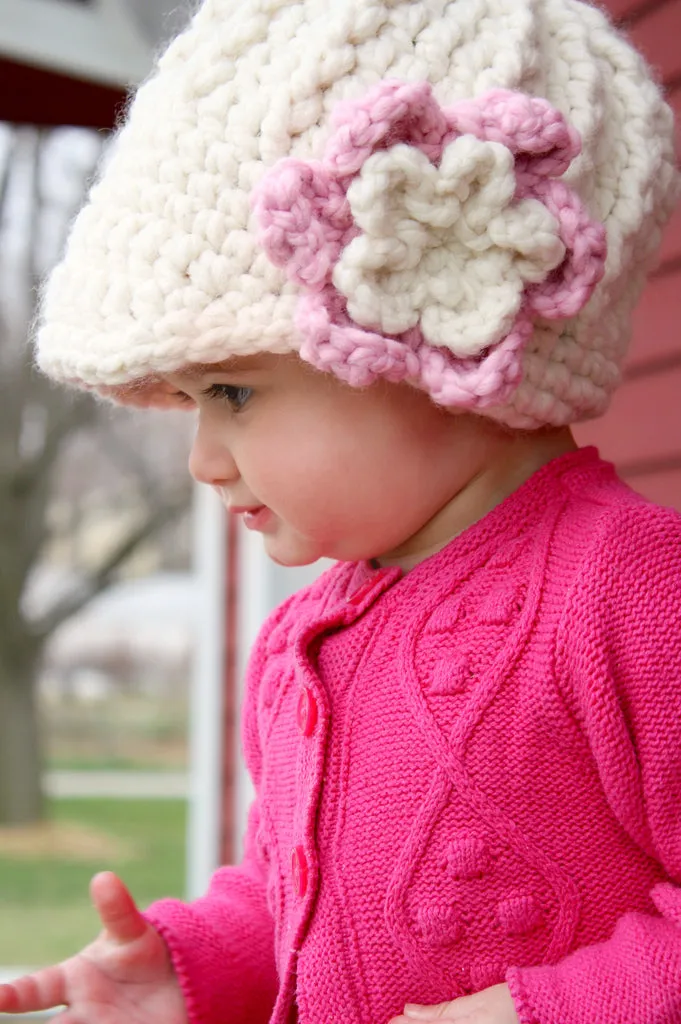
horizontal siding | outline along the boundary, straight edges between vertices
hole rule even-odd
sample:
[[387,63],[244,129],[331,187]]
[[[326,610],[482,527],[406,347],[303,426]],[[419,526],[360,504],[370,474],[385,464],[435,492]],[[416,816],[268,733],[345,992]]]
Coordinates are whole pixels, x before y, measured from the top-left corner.
[[633,488],[650,500],[660,505],[672,507],[681,510],[681,465],[667,467],[659,471],[649,471],[642,473],[625,473],[628,482]]
[[675,0],[586,0],[586,2],[592,2],[606,9],[613,19],[620,24],[631,24],[644,19],[653,11]]
[[664,235],[660,249],[659,258],[660,264],[675,263],[681,258],[681,206],[675,212]]
[[681,355],[681,311],[679,299],[681,280],[677,274],[670,274],[650,280],[636,309],[633,320],[633,339],[626,364],[633,369],[643,368],[647,365],[654,371],[656,363],[667,360],[672,355]]
[[[630,484],[652,501],[681,509],[681,211],[680,207],[674,215],[663,237],[658,267],[648,284],[634,314],[632,344],[625,365],[625,378],[605,417],[574,429],[579,442],[597,444],[603,456],[613,461]],[[677,144],[681,153],[681,0],[610,0],[607,6],[614,16],[625,23],[629,36],[656,69],[667,88],[667,97],[677,116]]]
[[609,412],[598,420],[579,428],[580,436],[588,435],[589,440],[598,444],[604,454],[623,466],[672,460],[681,454],[681,366],[664,373],[654,374],[624,382],[615,394]]
[[610,2],[605,3],[601,1],[598,5],[606,9],[615,20],[621,21],[634,14],[642,5],[642,0],[610,0]]
[[611,459],[634,487],[651,499],[681,509],[681,271],[650,282],[634,318],[634,338],[625,366],[625,379],[616,393],[605,417],[575,427],[575,435],[581,444],[596,443],[604,457]]
[[670,83],[681,77],[681,8],[678,0],[669,0],[660,6],[651,5],[651,12],[627,29],[629,37],[656,70],[664,83]]

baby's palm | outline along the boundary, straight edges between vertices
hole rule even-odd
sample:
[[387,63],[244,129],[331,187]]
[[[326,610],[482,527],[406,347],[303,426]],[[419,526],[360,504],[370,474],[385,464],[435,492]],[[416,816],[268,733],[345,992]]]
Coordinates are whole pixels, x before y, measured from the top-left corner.
[[69,1007],[54,1020],[56,1024],[184,1024],[188,1020],[183,998],[163,939],[141,916],[126,888],[113,874],[106,873],[96,877],[92,884],[92,897],[105,928],[99,937],[77,955],[62,963],[21,979],[10,985],[0,987],[0,1012],[33,1012],[65,1004]]

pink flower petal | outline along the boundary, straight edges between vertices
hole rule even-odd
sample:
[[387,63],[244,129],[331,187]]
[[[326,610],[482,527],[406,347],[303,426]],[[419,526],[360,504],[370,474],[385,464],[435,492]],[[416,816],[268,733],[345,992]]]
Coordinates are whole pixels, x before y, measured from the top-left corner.
[[460,134],[469,133],[479,138],[504,144],[516,157],[517,170],[539,176],[558,176],[565,173],[571,162],[581,152],[581,140],[575,129],[567,123],[563,115],[544,99],[496,88],[472,100],[460,101],[446,112],[451,128]]
[[541,283],[528,286],[526,293],[529,308],[532,313],[551,319],[559,319],[574,316],[582,309],[591,296],[595,287],[603,276],[607,249],[605,229],[601,223],[592,219],[576,193],[563,182],[546,179],[537,183],[530,193],[542,201],[558,222],[560,237],[566,248],[566,255],[562,264]]
[[334,112],[336,130],[327,143],[324,160],[332,172],[341,177],[356,175],[366,160],[376,150],[401,143],[407,143],[421,149],[433,162],[439,159],[448,127],[446,116],[433,96],[430,82],[407,83],[389,79],[381,82],[360,99],[340,103]]
[[273,264],[286,269],[289,278],[304,287],[319,289],[327,283],[341,251],[356,232],[344,189],[321,164],[288,159],[277,164],[263,178],[252,194],[252,206],[258,217],[260,226],[259,240]]
[[358,327],[340,310],[337,296],[329,289],[324,293],[302,296],[298,306],[296,324],[304,340],[300,352],[301,357],[319,369],[333,373],[353,386],[368,386],[380,377],[395,382],[407,380],[422,387],[443,405],[480,409],[503,401],[521,379],[521,350],[532,332],[532,324],[525,311],[521,312],[508,335],[497,345],[491,348],[478,360],[457,358],[450,350],[429,345],[416,328],[398,337],[383,335]]

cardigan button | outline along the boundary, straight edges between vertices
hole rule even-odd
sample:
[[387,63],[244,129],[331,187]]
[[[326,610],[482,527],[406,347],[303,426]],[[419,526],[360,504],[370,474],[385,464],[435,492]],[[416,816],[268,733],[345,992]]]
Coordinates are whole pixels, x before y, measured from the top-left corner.
[[293,885],[294,890],[297,896],[301,898],[306,894],[308,883],[308,868],[307,859],[303,847],[299,845],[293,849],[291,857],[291,866]]
[[311,692],[307,687],[303,687],[300,692],[297,707],[296,717],[298,727],[303,736],[307,737],[311,736],[314,731],[317,721],[318,716],[317,703]]

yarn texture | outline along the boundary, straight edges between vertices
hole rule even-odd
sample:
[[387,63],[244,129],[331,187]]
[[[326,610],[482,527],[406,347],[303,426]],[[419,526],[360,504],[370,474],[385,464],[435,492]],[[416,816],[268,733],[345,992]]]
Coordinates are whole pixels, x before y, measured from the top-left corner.
[[256,789],[242,865],[218,870],[205,897],[191,904],[164,899],[146,913],[167,940],[193,1024],[233,1022],[276,1022],[374,1024],[401,1013],[406,1001],[434,1004],[507,980],[522,1024],[676,1024],[681,1018],[681,721],[681,651],[678,610],[681,600],[681,515],[650,505],[624,485],[593,448],[554,459],[482,520],[404,577],[398,569],[373,570],[367,563],[338,565],[275,612],[261,632],[250,665],[243,716],[243,746]]
[[333,0],[204,0],[185,32],[173,41],[133,100],[85,206],[74,223],[65,254],[44,289],[37,332],[36,363],[54,378],[124,402],[165,407],[177,402],[161,377],[192,363],[211,363],[259,352],[291,352],[359,387],[377,378],[409,381],[444,405],[468,407],[519,429],[563,424],[602,414],[618,381],[630,330],[630,316],[678,193],[671,114],[642,59],[597,9],[575,0]]
[[[317,165],[289,159],[276,164],[255,190],[252,201],[261,225],[260,239],[269,257],[309,294],[299,304],[296,323],[303,339],[300,355],[320,369],[329,369],[355,386],[371,384],[380,375],[393,381],[410,380],[443,405],[482,408],[505,400],[522,377],[520,351],[532,332],[533,314],[562,319],[580,312],[604,272],[605,236],[603,225],[592,222],[575,193],[549,176],[563,174],[581,148],[576,132],[544,101],[499,89],[443,112],[434,101],[430,85],[386,81],[359,102],[343,104],[334,114],[335,132],[328,141],[325,161]],[[360,332],[358,324],[375,330]]]

